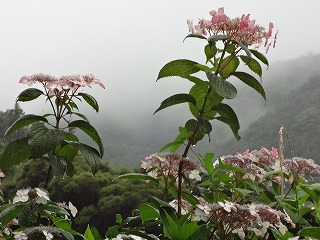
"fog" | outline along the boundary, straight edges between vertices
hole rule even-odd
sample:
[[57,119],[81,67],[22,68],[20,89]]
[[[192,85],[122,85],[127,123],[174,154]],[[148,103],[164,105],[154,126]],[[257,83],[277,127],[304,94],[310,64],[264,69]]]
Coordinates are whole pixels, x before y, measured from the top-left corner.
[[[234,17],[249,13],[256,23],[267,26],[271,20],[279,31],[277,46],[267,54],[270,64],[270,69],[263,74],[267,79],[274,66],[280,63],[306,55],[320,53],[320,45],[315,43],[320,36],[318,29],[318,11],[320,4],[317,0],[303,1],[256,1],[250,0],[199,1],[165,0],[160,1],[150,0],[125,1],[115,0],[94,0],[90,1],[80,0],[5,0],[0,2],[0,26],[2,34],[0,41],[0,79],[1,83],[0,110],[12,108],[18,94],[28,86],[17,83],[21,76],[37,73],[45,73],[57,76],[72,74],[84,74],[91,73],[97,76],[106,86],[105,90],[97,86],[87,90],[99,101],[102,115],[89,111],[90,118],[106,121],[117,121],[129,127],[139,125],[141,118],[149,117],[159,121],[163,113],[151,115],[163,99],[175,93],[188,91],[189,83],[179,78],[162,79],[156,83],[158,72],[165,63],[175,59],[185,58],[204,63],[203,41],[192,39],[183,40],[188,33],[186,19],[192,19],[196,22],[200,18],[210,19],[209,11],[224,6],[226,15]],[[26,113],[44,111],[44,104],[40,100],[33,103],[20,103]],[[175,122],[179,117],[180,107],[176,107],[174,111],[168,113]]]

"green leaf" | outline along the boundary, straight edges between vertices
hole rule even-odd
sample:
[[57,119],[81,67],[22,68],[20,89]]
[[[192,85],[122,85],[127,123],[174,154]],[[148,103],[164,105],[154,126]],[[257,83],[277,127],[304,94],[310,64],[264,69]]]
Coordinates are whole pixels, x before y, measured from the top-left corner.
[[76,112],[69,112],[67,113],[71,115],[74,114],[88,122],[89,122],[89,119],[84,115],[80,113]]
[[185,41],[185,39],[190,38],[194,38],[205,39],[206,41],[207,38],[205,36],[197,34],[190,34],[186,36],[183,41]]
[[198,225],[198,221],[192,221],[190,222],[189,222],[185,224],[180,228],[179,235],[180,238],[178,239],[189,239],[189,237],[195,233],[195,232],[199,230],[200,226]]
[[39,206],[39,210],[41,211],[45,211],[54,212],[56,214],[65,216],[69,216],[68,210],[67,212],[64,208],[61,207],[57,204],[53,202],[47,202],[47,204],[42,204]]
[[303,228],[303,229],[299,231],[299,235],[303,237],[309,237],[315,239],[320,239],[320,227],[307,227]]
[[120,179],[124,179],[139,180],[143,180],[152,181],[158,183],[159,181],[159,180],[153,177],[146,174],[136,173],[125,173],[127,174],[123,174],[115,178],[113,181]]
[[[72,234],[67,230],[60,228],[57,230],[62,233],[62,234],[66,239],[67,240],[74,240],[74,238]],[[79,235],[81,234],[76,234]]]
[[84,234],[84,236],[86,239],[87,240],[95,240],[90,228],[90,226],[88,225],[86,230]]
[[265,101],[266,101],[266,95],[264,89],[260,83],[251,75],[247,73],[243,72],[235,72],[230,75],[232,75],[236,77],[246,84],[251,87],[259,93],[261,94]]
[[214,156],[214,153],[207,153],[203,159],[203,163],[206,168],[206,170],[211,174],[209,175],[213,176],[214,170],[214,168],[212,160]]
[[239,188],[234,188],[235,193],[237,193],[243,196],[245,196],[251,193],[252,191],[247,189]]
[[179,227],[177,223],[178,222],[176,218],[174,219],[169,215],[165,209],[161,208],[160,211],[160,217],[162,224],[163,222],[164,233],[166,237],[170,237],[172,239],[179,240]]
[[201,117],[199,117],[198,120],[199,130],[204,133],[207,134],[208,134],[212,131],[212,127],[211,123],[207,120]]
[[67,161],[63,157],[59,157],[54,155],[49,152],[48,154],[49,158],[49,163],[52,167],[54,177],[55,176],[63,176],[67,169]]
[[99,107],[98,103],[94,97],[86,93],[78,93],[78,96],[80,96],[92,107],[93,107],[96,112],[99,112]]
[[248,45],[243,43],[244,42],[238,41],[237,40],[238,45],[244,50],[249,58],[251,58],[251,53],[248,47]]
[[195,65],[199,63],[190,60],[184,59],[178,59],[180,60],[175,60],[168,63],[160,70],[158,75],[157,80],[161,79],[161,78],[173,76],[178,76],[189,75],[197,72],[201,70]]
[[218,104],[224,99],[212,89],[211,90],[208,95],[208,88],[203,88],[202,86],[198,85],[194,85],[190,90],[189,94],[193,96],[196,100],[196,106],[192,105],[194,104],[189,104],[189,108],[191,112],[195,118],[198,118],[200,112],[199,112],[203,105],[206,97],[207,95],[207,100],[205,105],[204,110],[202,117],[205,119],[209,120],[214,118],[216,114],[216,112],[212,110],[213,106]]
[[171,96],[166,99],[161,103],[159,108],[154,112],[154,114],[159,111],[168,107],[178,104],[186,102],[188,102],[194,105],[196,105],[196,101],[194,97],[192,95],[188,94],[178,94]]
[[30,129],[28,135],[29,139],[28,143],[29,143],[32,155],[35,158],[40,157],[45,154],[53,150],[56,146],[62,142],[66,135],[66,133],[64,130],[55,128],[53,129],[49,129],[45,126],[43,124],[39,123],[40,124],[34,124]]
[[315,191],[313,191],[309,185],[301,185],[300,188],[310,196],[316,204],[318,204],[320,199],[319,193],[318,195]]
[[2,206],[0,213],[0,222],[2,227],[4,227],[15,218],[19,215],[19,214],[26,205],[24,204],[14,204],[16,205],[6,206]]
[[231,99],[235,97],[237,94],[237,90],[232,84],[216,75],[210,72],[206,72],[210,83],[211,83],[212,88],[222,97],[227,99]]
[[73,121],[68,124],[68,127],[76,127],[80,129],[84,132],[99,146],[100,156],[102,159],[104,152],[104,148],[103,143],[97,131],[91,124],[86,121],[82,120],[75,120],[77,121]]
[[176,146],[180,146],[183,142],[183,140],[176,140],[178,141],[174,141],[167,144],[162,147],[159,151],[160,152],[161,152],[171,147]]
[[14,141],[8,144],[1,156],[0,161],[0,167],[1,169],[5,169],[21,163],[27,160],[28,160],[31,155],[31,150],[28,143],[28,138],[22,138]]
[[229,118],[231,119],[234,124],[235,122],[235,127],[240,128],[240,125],[236,114],[232,108],[228,105],[223,103],[221,103],[217,105],[212,107],[212,111],[213,110],[220,114],[220,116]]
[[220,66],[218,70],[220,75],[223,79],[226,79],[231,73],[235,72],[238,67],[240,63],[238,58],[231,55],[222,60]]
[[182,197],[190,203],[191,205],[196,206],[198,203],[199,205],[199,201],[198,199],[194,197],[194,195],[184,191],[182,193]]
[[269,67],[269,64],[267,59],[264,55],[259,52],[255,50],[252,50],[251,48],[250,52],[258,59],[263,63]]
[[22,116],[18,119],[8,128],[4,134],[4,138],[8,136],[10,134],[16,131],[33,123],[41,121],[44,122],[48,122],[48,121],[45,117],[32,114],[28,114]]
[[262,69],[260,63],[256,60],[252,58],[250,58],[247,56],[240,56],[241,59],[249,68],[251,70],[258,75],[259,75],[260,79],[262,76]]
[[78,149],[85,158],[91,167],[93,174],[97,173],[98,170],[101,164],[101,158],[99,152],[95,149],[85,144],[77,142],[68,141],[68,142]]
[[219,162],[219,168],[224,169],[230,170],[238,172],[242,174],[246,174],[246,170],[245,170],[241,168],[225,164],[220,161]]
[[217,51],[217,49],[214,44],[207,44],[204,49],[204,50],[206,57],[207,62],[214,57]]
[[18,95],[17,100],[18,101],[22,102],[31,101],[37,98],[42,95],[44,95],[44,94],[41,90],[34,88],[29,88],[23,91]]
[[149,220],[155,220],[160,217],[159,214],[158,210],[154,208],[154,207],[147,203],[142,203],[144,204],[140,204],[138,208],[139,210],[140,215],[143,223]]

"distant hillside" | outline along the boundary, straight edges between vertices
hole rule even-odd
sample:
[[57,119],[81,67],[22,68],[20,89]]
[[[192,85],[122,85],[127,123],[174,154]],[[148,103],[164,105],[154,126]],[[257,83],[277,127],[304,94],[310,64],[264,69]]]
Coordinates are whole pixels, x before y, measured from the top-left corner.
[[268,113],[250,125],[248,129],[242,134],[242,139],[238,142],[231,140],[227,142],[220,147],[220,155],[233,154],[236,152],[241,152],[247,149],[259,149],[262,145],[269,148],[272,146],[279,147],[279,129],[281,125],[285,126],[288,137],[284,139],[285,143],[286,157],[290,157],[290,148],[291,148],[293,156],[297,156],[309,158],[320,161],[320,137],[320,106],[320,74],[318,77],[314,77],[297,89],[292,91],[287,96],[282,96],[282,100],[278,101],[272,112]]

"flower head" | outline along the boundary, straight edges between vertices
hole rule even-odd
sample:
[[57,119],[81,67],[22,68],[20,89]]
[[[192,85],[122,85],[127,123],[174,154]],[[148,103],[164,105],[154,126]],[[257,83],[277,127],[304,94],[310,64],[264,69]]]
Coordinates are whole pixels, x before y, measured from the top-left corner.
[[24,202],[30,201],[34,201],[39,204],[45,204],[49,201],[50,201],[48,194],[46,191],[42,190],[39,188],[31,189],[33,188],[28,188],[26,189],[21,189],[17,190],[16,195],[13,200],[13,203]]
[[141,162],[140,167],[146,170],[149,176],[157,177],[158,175],[171,176],[177,177],[178,175],[178,171],[180,163],[183,162],[183,172],[189,173],[190,174],[191,172],[191,177],[194,177],[194,179],[199,179],[200,176],[198,176],[199,172],[193,172],[191,171],[198,170],[199,170],[199,166],[191,161],[191,160],[185,157],[183,157],[177,154],[169,153],[157,153],[149,156],[145,158],[145,160]]
[[[228,17],[224,12],[224,8],[222,7],[217,10],[218,11],[213,10],[208,13],[211,15],[211,20],[207,20],[203,19],[199,20],[198,24],[194,25],[191,20],[187,20],[189,32],[194,33],[201,35],[205,35],[209,34],[210,36],[217,35],[226,35],[228,39],[232,41],[236,41],[251,45],[256,49],[264,43],[267,52],[270,46],[273,42],[273,47],[275,47],[276,37],[277,39],[277,32],[273,38],[273,33],[274,24],[270,22],[268,30],[261,26],[256,24],[256,20],[252,19],[251,18],[250,14],[244,14],[240,17],[232,18]],[[272,42],[272,38],[274,39]]]
[[70,91],[75,92],[81,87],[87,86],[91,88],[91,84],[99,84],[103,88],[105,88],[104,84],[97,78],[93,74],[79,75],[71,75],[63,76],[58,78],[47,74],[36,74],[29,76],[25,76],[21,77],[19,83],[26,84],[30,86],[36,83],[41,83],[48,92],[50,96],[55,95],[61,96],[62,94]]

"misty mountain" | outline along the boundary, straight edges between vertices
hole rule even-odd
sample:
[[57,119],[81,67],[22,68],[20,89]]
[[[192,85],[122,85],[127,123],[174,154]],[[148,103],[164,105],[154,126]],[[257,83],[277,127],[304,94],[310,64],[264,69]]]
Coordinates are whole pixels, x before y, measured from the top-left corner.
[[241,140],[238,142],[231,140],[220,146],[221,155],[232,154],[236,152],[242,152],[249,148],[250,149],[260,149],[262,145],[268,148],[279,146],[279,130],[282,124],[285,128],[284,144],[285,148],[285,156],[289,158],[296,156],[314,159],[319,162],[320,128],[320,107],[319,109],[320,97],[319,93],[320,91],[320,74],[316,77],[312,77],[308,82],[304,82],[302,86],[292,91],[286,96],[279,99],[278,103],[272,111],[259,118],[258,120],[252,123],[244,133]]

